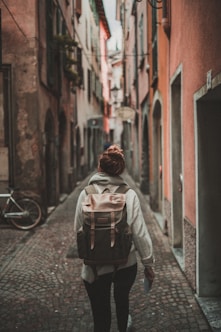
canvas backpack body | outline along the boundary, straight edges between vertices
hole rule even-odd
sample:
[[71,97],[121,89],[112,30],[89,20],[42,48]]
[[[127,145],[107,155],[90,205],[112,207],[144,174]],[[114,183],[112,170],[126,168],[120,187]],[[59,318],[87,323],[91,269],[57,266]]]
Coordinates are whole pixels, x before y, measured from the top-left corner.
[[84,260],[84,264],[93,266],[100,265],[114,265],[115,267],[122,264],[126,264],[132,243],[132,234],[129,226],[127,222],[126,199],[126,195],[125,194],[129,187],[125,185],[120,186],[113,194],[105,190],[101,193],[97,193],[94,186],[91,185],[85,188],[87,194],[86,198],[82,204],[83,215],[84,219],[82,229],[77,234],[77,240],[79,257]]

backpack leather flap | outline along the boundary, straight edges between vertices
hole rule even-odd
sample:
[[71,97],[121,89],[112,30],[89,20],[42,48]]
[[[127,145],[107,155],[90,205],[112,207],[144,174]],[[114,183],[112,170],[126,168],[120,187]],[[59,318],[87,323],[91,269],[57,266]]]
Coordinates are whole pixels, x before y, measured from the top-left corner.
[[126,201],[125,198],[125,194],[105,193],[107,194],[88,194],[84,202],[83,203],[83,207],[82,207],[84,212],[104,212],[115,211],[119,211],[123,210]]

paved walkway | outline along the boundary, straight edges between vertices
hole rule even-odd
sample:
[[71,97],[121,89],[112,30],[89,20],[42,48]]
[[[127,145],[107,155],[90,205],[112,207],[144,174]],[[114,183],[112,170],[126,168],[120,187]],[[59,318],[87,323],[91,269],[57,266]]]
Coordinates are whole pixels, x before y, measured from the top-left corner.
[[[23,232],[7,227],[0,227],[0,331],[9,332],[81,332],[94,331],[89,303],[80,276],[81,262],[77,257],[75,237],[73,230],[73,220],[76,202],[80,192],[87,182],[86,178],[68,197],[65,201],[55,209],[44,224],[33,231]],[[131,178],[127,176],[128,182],[139,194],[144,215],[146,219],[153,242],[156,260],[156,276],[153,288],[147,296],[144,292],[143,283],[143,269],[140,263],[136,281],[131,293],[130,301],[131,305],[130,309],[134,325],[134,331],[147,332],[164,332],[211,331],[205,318],[185,277],[181,271],[168,245],[168,238],[163,235],[152,214],[147,203],[147,199],[142,195]],[[115,314],[113,309],[113,317],[112,332],[117,332]]]

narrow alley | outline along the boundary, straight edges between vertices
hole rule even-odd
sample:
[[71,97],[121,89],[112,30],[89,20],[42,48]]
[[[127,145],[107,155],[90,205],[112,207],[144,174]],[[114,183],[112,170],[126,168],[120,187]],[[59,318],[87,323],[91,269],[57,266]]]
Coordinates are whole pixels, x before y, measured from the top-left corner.
[[[1,225],[0,234],[1,242],[0,251],[0,332],[85,332],[93,330],[92,318],[89,303],[80,277],[81,263],[77,256],[73,223],[76,202],[80,192],[87,182],[87,177],[76,188],[51,214],[45,223],[33,230],[26,233]],[[147,197],[142,195],[130,176],[126,174],[126,179],[130,186],[136,190],[140,198],[143,211],[153,242],[156,261],[155,269],[156,277],[152,290],[148,295],[144,293],[143,280],[143,269],[140,263],[136,281],[131,293],[130,310],[134,326],[133,331],[149,332],[206,331],[211,331],[207,322],[184,275],[181,271],[171,251],[167,237],[162,232],[156,222],[148,204]],[[117,332],[115,314],[113,310],[113,317],[112,332]],[[14,237],[14,241],[9,241],[9,234]]]

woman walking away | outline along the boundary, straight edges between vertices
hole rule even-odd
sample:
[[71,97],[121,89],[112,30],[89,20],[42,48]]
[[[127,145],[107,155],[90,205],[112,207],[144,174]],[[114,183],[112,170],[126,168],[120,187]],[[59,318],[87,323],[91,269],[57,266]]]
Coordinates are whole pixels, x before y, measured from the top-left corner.
[[[111,327],[111,286],[113,285],[115,303],[118,328],[119,332],[124,332],[129,331],[128,327],[129,305],[129,294],[136,277],[137,271],[137,264],[135,251],[137,251],[144,266],[144,273],[151,286],[154,278],[153,263],[154,261],[152,243],[141,209],[139,200],[136,193],[133,189],[129,188],[124,195],[126,203],[126,221],[129,226],[132,242],[126,262],[120,263],[119,265],[104,263],[99,265],[93,266],[88,261],[84,260],[82,271],[82,277],[91,305],[94,323],[94,332],[109,332]],[[100,155],[98,163],[98,172],[90,178],[89,183],[90,187],[92,185],[97,194],[107,193],[115,194],[118,189],[127,185],[121,176],[125,169],[125,161],[123,151],[117,145],[112,145]],[[80,194],[77,205],[74,225],[76,233],[81,233],[84,226],[84,210],[85,202],[89,195],[84,189]],[[96,234],[91,237],[91,252],[96,246]]]

